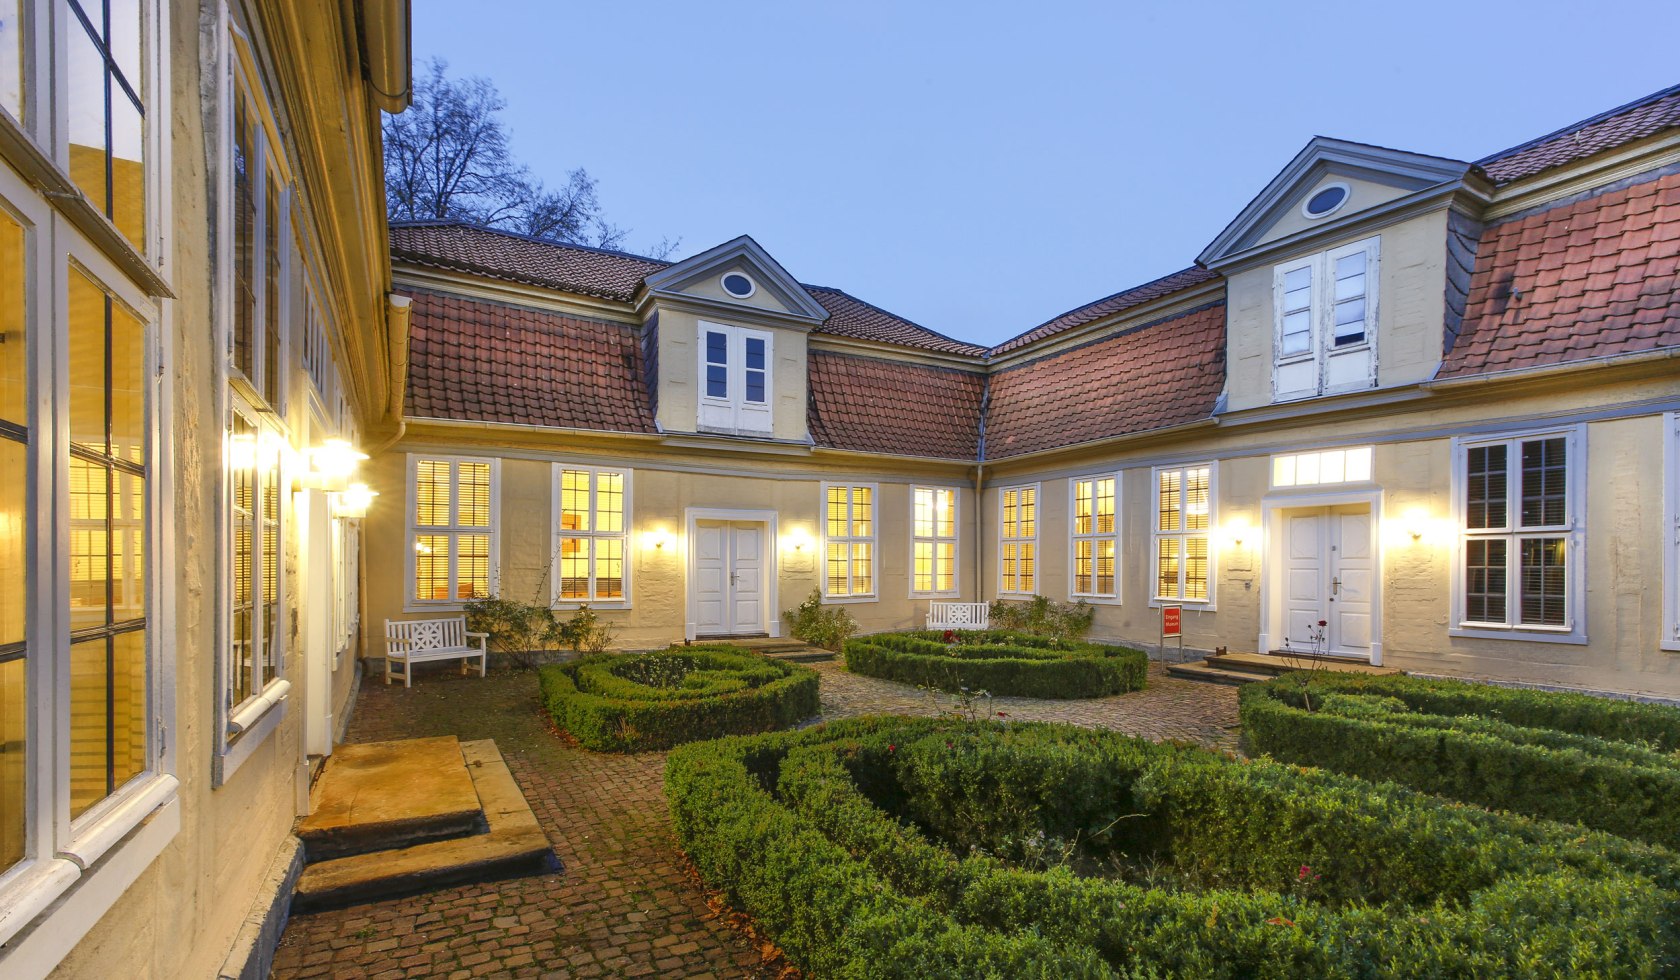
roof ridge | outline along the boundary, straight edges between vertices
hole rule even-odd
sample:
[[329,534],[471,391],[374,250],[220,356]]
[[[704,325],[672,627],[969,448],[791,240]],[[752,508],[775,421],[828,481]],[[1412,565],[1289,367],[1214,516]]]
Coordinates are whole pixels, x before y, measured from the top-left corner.
[[389,227],[461,227],[509,238],[552,247],[571,249],[622,258],[637,260],[664,267],[676,264],[670,261],[620,250],[543,238],[461,219],[401,219],[388,221]]
[[1680,83],[1637,98],[1629,102],[1566,125],[1553,131],[1480,158],[1472,162],[1477,166],[1497,161],[1557,139],[1569,134],[1680,93]]
[[916,322],[861,298],[842,288],[805,283],[799,283],[806,290],[817,290],[839,294],[867,307],[951,343],[973,348],[983,354],[989,350],[986,346],[972,341],[960,339]]

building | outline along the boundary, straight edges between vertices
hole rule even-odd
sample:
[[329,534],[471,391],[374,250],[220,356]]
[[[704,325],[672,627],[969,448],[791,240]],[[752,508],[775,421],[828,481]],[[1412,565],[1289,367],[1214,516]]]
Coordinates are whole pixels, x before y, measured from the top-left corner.
[[298,855],[291,822],[307,805],[309,779],[348,709],[356,676],[360,505],[349,489],[350,443],[371,447],[398,431],[407,327],[390,287],[378,110],[401,110],[409,85],[407,4],[343,0],[179,2],[0,2],[0,777],[0,976],[167,977],[264,974]]
[[895,317],[838,289],[802,284],[746,236],[677,263],[537,241],[452,222],[393,227],[394,284],[414,305],[404,432],[367,470],[384,503],[366,521],[368,561],[396,572],[368,582],[368,621],[456,612],[467,597],[488,595],[597,610],[630,648],[710,636],[785,632],[783,613],[815,589],[872,631],[918,626],[930,601],[1047,596],[1096,606],[1094,636],[1153,645],[1162,604],[1182,604],[1188,648],[1313,649],[1420,672],[1680,699],[1680,562],[1677,551],[1680,379],[1680,88],[1670,89],[1472,163],[1323,138],[1312,139],[1186,269],[1065,313],[988,350]]

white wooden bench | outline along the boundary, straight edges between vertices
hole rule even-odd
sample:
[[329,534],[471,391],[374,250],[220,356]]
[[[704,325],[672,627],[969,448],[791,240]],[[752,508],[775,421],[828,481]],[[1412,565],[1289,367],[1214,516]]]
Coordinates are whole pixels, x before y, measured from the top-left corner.
[[989,630],[989,604],[985,602],[974,603],[935,601],[930,603],[926,626],[930,630],[965,629],[976,630]]
[[[387,643],[385,681],[391,683],[393,663],[403,664],[402,678],[406,687],[411,687],[412,665],[417,662],[460,659],[462,675],[466,674],[472,657],[478,659],[480,677],[486,676],[488,634],[466,631],[464,617],[438,619],[385,621]],[[476,646],[469,645],[468,640],[477,640]]]

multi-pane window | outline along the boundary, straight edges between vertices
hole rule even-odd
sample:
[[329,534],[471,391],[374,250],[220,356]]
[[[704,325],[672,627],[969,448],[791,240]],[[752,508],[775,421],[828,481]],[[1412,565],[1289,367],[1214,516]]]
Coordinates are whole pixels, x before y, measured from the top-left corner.
[[494,595],[495,522],[495,483],[499,461],[467,458],[409,456],[409,543],[414,557],[410,597],[414,602],[455,604]]
[[1576,531],[1575,468],[1581,466],[1577,439],[1570,431],[1523,437],[1461,443],[1459,500],[1463,523],[1460,608],[1462,625],[1473,627],[1509,627],[1567,631],[1574,626],[1571,562],[1578,560],[1573,540]]
[[28,122],[25,109],[25,85],[28,80],[24,72],[25,38],[23,27],[25,0],[4,0],[0,5],[0,106],[21,122]]
[[1072,593],[1075,597],[1118,598],[1116,563],[1119,542],[1118,511],[1118,482],[1116,477],[1108,475],[1072,480],[1071,538],[1072,548]]
[[1272,486],[1279,488],[1329,485],[1368,481],[1372,479],[1373,447],[1362,447],[1272,456]]
[[1036,590],[1036,553],[1038,485],[1003,488],[1000,492],[999,592],[1007,594],[1033,594]]
[[1155,474],[1156,501],[1154,526],[1156,579],[1155,596],[1159,599],[1202,602],[1211,600],[1210,530],[1213,523],[1214,497],[1212,483],[1212,463],[1185,467],[1156,469]]
[[954,488],[914,487],[912,491],[912,592],[919,594],[951,594],[956,592],[956,525],[957,493]]
[[66,0],[64,11],[68,51],[67,68],[74,97],[68,111],[70,177],[99,211],[108,217],[137,250],[145,251],[145,110],[140,69],[142,54],[141,30],[142,4],[129,0]]
[[1372,351],[1376,334],[1376,279],[1380,240],[1374,238],[1280,264],[1274,271],[1275,341],[1274,387],[1277,398],[1290,398],[1369,387],[1375,383],[1376,362]]
[[29,352],[32,348],[26,296],[25,233],[13,215],[0,210],[0,314],[0,872],[18,862],[24,856],[26,821],[27,694],[28,558],[26,527],[30,526],[27,461],[31,439],[29,404]]
[[242,717],[238,710],[281,676],[284,648],[281,625],[283,526],[282,498],[280,493],[282,440],[277,431],[237,408],[232,413],[226,452],[229,487],[230,546],[229,625],[223,697],[231,735],[240,735],[252,719]]
[[248,397],[284,415],[286,398],[287,284],[285,233],[288,212],[287,195],[271,135],[263,125],[251,89],[241,81],[233,85],[232,182],[230,255],[232,308],[228,341],[232,371]]
[[701,321],[698,335],[701,383],[697,422],[701,427],[750,432],[768,432],[773,427],[770,407],[772,338],[769,332]]
[[825,595],[830,598],[874,597],[875,593],[875,513],[876,487],[872,485],[825,485]]
[[628,596],[627,585],[630,515],[629,499],[630,479],[629,471],[555,466],[557,486],[556,603],[624,602]]

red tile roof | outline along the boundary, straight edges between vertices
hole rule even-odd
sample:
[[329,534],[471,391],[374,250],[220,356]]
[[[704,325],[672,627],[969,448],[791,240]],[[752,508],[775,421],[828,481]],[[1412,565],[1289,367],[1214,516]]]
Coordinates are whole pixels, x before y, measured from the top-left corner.
[[1578,200],[1489,227],[1482,236],[1470,285],[1464,325],[1441,367],[1440,377],[1488,373],[1680,345],[1680,173]]
[[644,277],[670,263],[626,253],[541,240],[455,221],[393,223],[390,230],[393,258],[415,264],[459,271],[626,302],[633,299]]
[[977,458],[985,377],[976,372],[813,350],[808,353],[810,397],[809,427],[813,439],[818,446],[893,455],[970,460]]
[[1069,311],[1000,344],[990,350],[993,355],[1007,352],[1059,333],[1152,301],[1186,288],[1219,278],[1217,273],[1198,267],[1190,267],[1150,282],[1131,288]]
[[1573,124],[1562,129],[1479,160],[1476,164],[1497,184],[1505,184],[1647,137],[1667,127],[1680,126],[1680,84]]
[[1225,305],[1220,302],[1002,370],[991,377],[985,439],[985,458],[999,459],[1210,418],[1224,383]]
[[638,329],[631,326],[413,289],[409,378],[405,412],[408,416],[639,433],[656,431],[644,375]]
[[978,356],[986,354],[985,347],[956,340],[897,316],[835,288],[806,285],[805,287],[830,314],[830,319],[817,329],[820,333],[857,339],[892,343],[951,353]]

